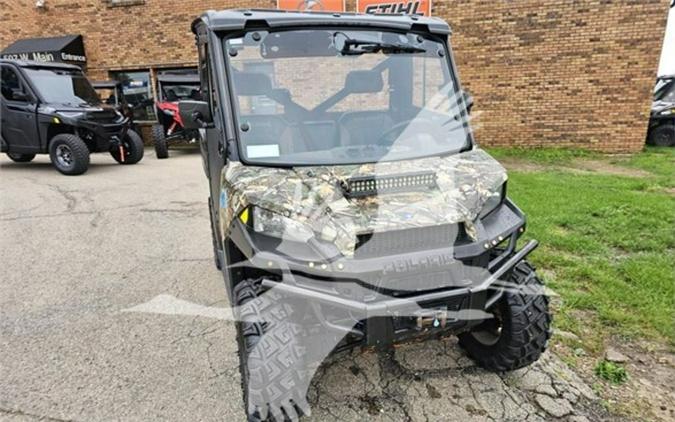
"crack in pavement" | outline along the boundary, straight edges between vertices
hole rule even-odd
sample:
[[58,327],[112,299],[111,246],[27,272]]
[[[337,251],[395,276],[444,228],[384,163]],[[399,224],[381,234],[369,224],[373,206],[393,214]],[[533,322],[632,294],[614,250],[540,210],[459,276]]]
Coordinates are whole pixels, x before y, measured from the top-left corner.
[[132,204],[100,209],[101,210],[85,211],[74,211],[74,210],[62,212],[46,214],[31,215],[0,218],[0,222],[8,222],[24,220],[28,220],[46,218],[54,218],[68,216],[85,216],[106,213],[112,211],[137,208],[148,204],[146,203],[142,203],[138,204]]
[[55,422],[77,422],[73,419],[65,419],[44,415],[35,414],[17,409],[8,409],[0,406],[0,416],[3,414],[15,416],[23,416],[32,418],[36,418],[38,421]]
[[66,213],[74,210],[78,203],[77,199],[72,193],[78,191],[68,191],[64,190],[61,186],[57,185],[49,184],[44,184],[49,188],[63,197],[66,201]]
[[[599,409],[597,402],[580,397],[576,400],[568,400],[577,389],[573,384],[581,381],[574,378],[558,359],[549,353],[530,368],[506,374],[492,374],[474,366],[437,368],[406,367],[400,360],[404,355],[387,352],[366,352],[362,354],[332,357],[317,372],[313,385],[314,393],[310,400],[311,405],[334,418],[340,415],[340,408],[348,407],[357,413],[339,420],[361,420],[369,414],[373,416],[372,406],[376,405],[381,411],[388,408],[398,409],[375,417],[379,420],[431,421],[441,417],[445,420],[544,421],[558,416],[594,420],[610,419],[611,416]],[[435,357],[439,360],[449,359],[457,361],[464,357],[458,351],[459,346],[448,339],[437,340],[425,349],[442,351]],[[552,405],[563,407],[554,408],[541,404],[537,397],[542,395],[537,391],[543,384],[531,380],[540,380],[544,383],[549,383]],[[368,372],[372,359],[369,354],[377,356],[377,372]],[[397,347],[396,352],[409,347],[420,349],[414,343]],[[520,385],[513,380],[524,378],[524,385]],[[354,409],[354,403],[363,403],[361,408]],[[413,350],[414,355],[420,357],[421,352]],[[339,395],[330,392],[336,389],[340,389]],[[352,375],[361,381],[353,380]]]

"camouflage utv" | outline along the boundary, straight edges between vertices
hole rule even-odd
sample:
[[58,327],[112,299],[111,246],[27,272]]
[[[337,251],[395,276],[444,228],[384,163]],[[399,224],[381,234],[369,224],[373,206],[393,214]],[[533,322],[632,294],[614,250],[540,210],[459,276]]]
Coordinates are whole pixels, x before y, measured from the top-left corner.
[[441,20],[423,17],[241,10],[206,13],[192,24],[199,50],[201,89],[205,101],[183,101],[178,105],[186,127],[202,130],[204,167],[210,183],[210,213],[216,264],[222,271],[230,301],[235,306],[244,399],[249,420],[291,420],[307,408],[305,397],[311,374],[326,356],[357,347],[374,347],[385,351],[397,343],[443,335],[459,335],[459,343],[480,367],[504,372],[532,364],[546,349],[551,319],[540,279],[524,258],[538,246],[534,239],[517,247],[526,225],[525,216],[506,194],[507,174],[501,165],[473,143],[465,92],[461,89],[449,42],[450,28]]

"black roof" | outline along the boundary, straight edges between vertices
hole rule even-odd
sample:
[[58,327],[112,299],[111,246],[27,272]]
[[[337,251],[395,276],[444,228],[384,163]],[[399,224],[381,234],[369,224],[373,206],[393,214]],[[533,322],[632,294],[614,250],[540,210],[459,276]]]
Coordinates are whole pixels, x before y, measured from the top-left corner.
[[675,74],[671,75],[664,75],[658,76],[657,80],[658,79],[675,79]]
[[0,52],[0,56],[16,56],[25,55],[24,59],[28,58],[28,54],[35,53],[55,53],[68,54],[82,57],[81,60],[75,58],[62,60],[57,58],[58,61],[67,61],[86,62],[83,39],[82,35],[66,35],[54,37],[21,39],[16,41]]
[[64,63],[56,62],[48,62],[28,61],[22,60],[4,59],[0,58],[0,63],[11,63],[19,67],[36,68],[66,69],[69,70],[83,70],[78,66]]
[[81,40],[81,35],[64,35],[66,36],[43,38],[35,38],[18,40],[3,50],[1,54],[15,54],[38,51],[58,51],[63,49],[73,42]]
[[261,23],[262,22],[271,28],[279,28],[297,26],[333,25],[338,26],[360,26],[386,28],[408,31],[412,29],[414,25],[418,28],[437,34],[451,34],[451,30],[448,24],[440,18],[405,15],[381,14],[338,13],[322,12],[304,12],[258,9],[235,9],[219,11],[208,11],[193,23],[193,32],[196,32],[196,26],[203,22],[211,29],[217,31],[230,31],[243,30],[249,22]]

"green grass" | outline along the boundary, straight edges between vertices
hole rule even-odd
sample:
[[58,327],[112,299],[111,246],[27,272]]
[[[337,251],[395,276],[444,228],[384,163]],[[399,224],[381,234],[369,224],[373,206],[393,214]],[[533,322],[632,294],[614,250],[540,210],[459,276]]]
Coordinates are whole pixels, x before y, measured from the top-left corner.
[[573,159],[582,158],[597,157],[601,156],[597,153],[584,150],[556,148],[492,148],[488,150],[496,159],[511,158],[524,159],[539,164],[553,164],[557,165],[570,163]]
[[[675,345],[675,198],[672,188],[675,183],[675,148],[650,150],[634,156],[605,156],[577,151],[536,149],[532,150],[490,150],[497,158],[512,157],[545,165],[541,171],[531,172],[509,171],[509,195],[528,216],[528,237],[539,239],[541,246],[531,257],[550,287],[561,296],[561,304],[557,311],[555,325],[559,328],[577,333],[591,351],[598,352],[603,340],[612,335],[633,339],[647,338]],[[586,158],[650,172],[645,176],[621,176],[589,172],[579,172],[564,170],[573,160]]]
[[675,186],[675,152],[673,148],[648,148],[645,152],[631,156],[629,159],[618,158],[614,159],[610,158],[609,161],[619,165],[636,168],[648,171],[656,175],[660,182],[667,182],[668,186]]
[[603,360],[596,365],[595,370],[596,375],[601,378],[613,384],[622,384],[628,380],[628,375],[624,367],[615,363]]

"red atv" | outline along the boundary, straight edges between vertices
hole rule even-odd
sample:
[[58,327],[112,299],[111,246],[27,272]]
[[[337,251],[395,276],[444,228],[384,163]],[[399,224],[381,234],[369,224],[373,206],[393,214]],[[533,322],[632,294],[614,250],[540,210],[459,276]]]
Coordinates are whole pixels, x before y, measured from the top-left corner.
[[152,129],[153,140],[157,158],[161,159],[168,158],[168,148],[169,142],[177,141],[181,142],[196,143],[200,136],[198,130],[186,130],[178,109],[178,100],[201,100],[199,75],[171,74],[158,75],[158,100],[155,104],[157,117],[159,124],[154,125]]

